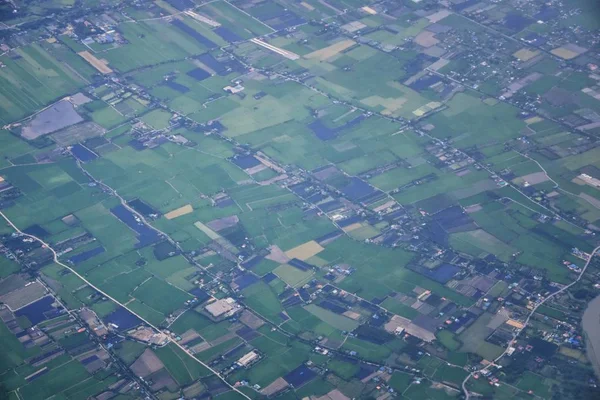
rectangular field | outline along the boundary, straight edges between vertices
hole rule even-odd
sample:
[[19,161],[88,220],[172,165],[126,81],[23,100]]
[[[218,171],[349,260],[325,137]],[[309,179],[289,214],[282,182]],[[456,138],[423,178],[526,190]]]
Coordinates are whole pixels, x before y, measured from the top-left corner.
[[337,329],[350,332],[357,328],[359,326],[359,322],[352,319],[325,309],[314,304],[310,304],[304,307],[309,312],[328,324]]
[[102,74],[109,74],[114,71],[108,67],[108,63],[105,61],[97,58],[88,51],[87,50],[77,53]]

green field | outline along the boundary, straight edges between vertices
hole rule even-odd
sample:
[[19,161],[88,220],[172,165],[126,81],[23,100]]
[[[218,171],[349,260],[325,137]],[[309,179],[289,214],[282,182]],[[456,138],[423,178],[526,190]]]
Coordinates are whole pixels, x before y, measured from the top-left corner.
[[351,331],[358,327],[359,323],[352,319],[347,317],[333,312],[313,304],[311,304],[307,306],[306,305],[305,309],[325,322],[337,329],[344,331]]
[[493,254],[503,261],[508,261],[515,252],[513,248],[494,237],[484,230],[478,230],[474,231],[464,232],[453,234],[451,238],[451,245],[458,250],[475,256],[479,256],[483,253]]
[[503,348],[485,341],[491,332],[487,325],[493,316],[487,312],[480,317],[470,326],[459,335],[458,338],[463,344],[459,350],[463,352],[472,352],[477,354],[487,360],[493,360],[503,352]]
[[140,343],[132,341],[124,341],[118,346],[116,351],[120,358],[128,365],[132,364],[143,352],[145,349],[144,345]]
[[243,290],[243,293],[246,298],[245,302],[260,315],[274,322],[280,321],[281,318],[279,314],[283,309],[275,294],[269,286],[262,282],[259,282]]
[[182,386],[188,385],[200,377],[206,376],[210,374],[210,371],[194,360],[182,350],[173,344],[155,350],[156,354],[161,360],[173,378]]
[[548,398],[550,395],[550,386],[546,385],[543,378],[531,372],[526,372],[516,385],[519,389],[527,391],[531,390],[535,394],[543,398]]
[[[224,400],[244,397],[221,382],[222,378],[252,399],[450,399],[464,397],[461,386],[468,374],[502,354],[506,317],[522,321],[527,303],[579,277],[564,264],[585,265],[573,247],[589,253],[599,244],[594,229],[600,225],[599,154],[598,24],[589,0],[552,4],[507,2],[497,5],[351,0],[224,0],[202,1],[158,0],[151,2],[48,0],[0,4],[3,25],[0,60],[0,211],[7,221],[0,224],[0,300],[4,305],[0,327],[0,385],[10,400],[73,400],[113,396],[117,400],[215,397]],[[490,385],[484,377],[468,379],[469,396],[496,400],[531,397],[600,398],[592,369],[580,351],[563,344],[559,353],[540,362],[536,349],[519,350],[535,338],[560,338],[579,318],[594,290],[596,264],[567,293],[540,307],[519,339],[516,354],[498,361],[500,386]],[[145,343],[126,328],[130,317],[133,330],[145,325],[170,336],[166,344]],[[52,104],[73,105],[74,125],[53,130]],[[42,293],[54,295],[58,302],[37,313],[37,306],[16,310]],[[112,361],[116,358],[143,371],[143,390]],[[207,313],[206,304],[231,298],[237,303],[217,318]],[[292,385],[280,393],[266,393],[279,377]],[[261,359],[244,367],[239,359],[255,350]],[[97,340],[96,316],[111,333]],[[389,333],[399,324],[414,335]],[[139,359],[148,348],[160,359]],[[57,350],[56,357],[46,361],[37,357]],[[135,208],[133,215],[118,212],[125,206]],[[306,367],[316,375],[305,383]],[[377,379],[362,380],[380,369]],[[29,236],[16,234],[12,224]]]
[[74,360],[52,370],[48,373],[37,379],[35,383],[31,383],[23,387],[19,390],[24,397],[34,399],[42,399],[56,395],[70,388],[75,384],[89,377],[89,375],[83,366],[77,361]]
[[446,330],[441,331],[437,332],[436,336],[440,343],[449,350],[452,351],[458,350],[461,346],[461,342],[457,340],[454,334]]
[[[173,311],[184,306],[185,301],[193,299],[191,295],[176,288],[162,281],[152,277],[151,279],[146,281],[135,290],[131,294],[133,297],[157,311],[167,315]],[[161,297],[157,297],[156,293],[161,293]]]
[[154,110],[142,116],[141,120],[152,127],[156,129],[166,129],[169,125],[169,121],[171,117],[171,114],[163,110]]
[[309,270],[307,271],[303,271],[295,267],[290,266],[286,264],[283,264],[273,270],[273,273],[279,277],[290,286],[295,287],[301,286],[308,281],[313,274],[313,272]]
[[63,96],[73,92],[84,85],[85,81],[68,67],[55,59],[39,45],[33,44],[14,51],[19,56],[14,59],[6,55],[0,57],[0,61],[5,66],[0,73],[1,88],[0,93],[0,121],[5,124],[15,121],[28,115]]

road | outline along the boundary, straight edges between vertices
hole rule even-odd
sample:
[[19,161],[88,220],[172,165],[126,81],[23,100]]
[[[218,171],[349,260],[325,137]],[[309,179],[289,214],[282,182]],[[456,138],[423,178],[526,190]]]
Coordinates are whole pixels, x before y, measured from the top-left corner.
[[[17,232],[23,236],[28,237],[40,243],[45,248],[46,248],[52,252],[54,262],[59,265],[68,270],[92,288],[121,307],[127,310],[153,329],[160,333],[160,329],[138,314],[90,282],[75,270],[68,265],[63,263],[60,261],[56,252],[51,246],[40,238],[23,232],[0,210],[0,216]],[[251,398],[232,385],[218,372],[205,363],[199,360],[191,353],[168,334],[168,340],[187,354],[195,361],[200,364],[222,380],[227,386],[245,398],[251,400]]]
[[[144,217],[131,208],[123,198],[113,189],[95,179],[80,165],[80,167],[86,174],[91,179],[100,185],[112,194],[120,199],[122,205],[139,217],[146,225],[166,238],[179,249],[179,245],[163,232],[154,227],[145,220]],[[93,285],[69,266],[60,262],[54,250],[46,243],[34,236],[23,234],[41,243],[52,251],[56,263],[66,268],[76,275],[90,286],[107,297],[117,304],[127,309],[124,305],[120,303]],[[358,107],[355,105],[345,101],[337,99],[330,94],[322,91],[294,77],[279,74],[275,74],[285,79],[294,81],[303,86],[328,98],[358,109],[363,112],[370,112],[369,110]],[[198,362],[210,370],[218,376],[230,387],[247,398],[248,397],[232,386],[222,377],[208,366],[198,360],[194,357],[184,348],[176,342],[171,340],[172,342],[183,350]],[[402,129],[409,126],[404,120],[380,115],[382,117],[400,124]],[[511,185],[517,191],[538,206],[543,207],[552,214],[556,215],[555,212],[539,204],[519,190],[519,188]],[[570,285],[564,288],[545,299],[544,301],[561,292],[567,289],[578,281],[589,263],[589,260],[578,279]],[[21,232],[1,211],[0,214],[16,231]],[[158,330],[158,328],[149,323],[134,312],[129,310],[131,312],[151,327]],[[226,51],[231,55],[246,65],[260,71],[261,69],[246,64],[231,52]],[[213,276],[210,272],[197,263],[193,263],[201,268],[210,276]],[[439,143],[443,141],[425,134],[429,138]],[[537,305],[527,319],[527,322],[537,308]],[[496,173],[489,169],[485,168],[489,173]],[[488,29],[494,31],[492,28],[481,25]],[[463,390],[465,390],[464,385],[468,377],[463,384]],[[496,361],[504,355],[503,353]],[[595,254],[597,247],[592,254]],[[512,40],[517,40],[509,37]],[[478,22],[472,21],[478,24]]]
[[535,163],[542,170],[549,180],[553,183],[555,188],[565,193],[578,199],[582,199],[586,201],[591,205],[596,208],[598,208],[598,206],[584,197],[582,197],[565,189],[561,188],[559,184],[551,177],[547,171],[542,165],[542,164],[527,154],[516,151],[517,153]]
[[[260,72],[269,76],[273,76],[294,82],[333,101],[347,106],[365,113],[375,114],[384,119],[399,124],[399,130],[410,128],[420,135],[426,137],[434,142],[456,151],[466,157],[472,158],[462,150],[446,143],[442,140],[416,128],[413,122],[408,122],[401,118],[392,117],[384,115],[378,112],[374,112],[360,106],[336,97],[313,86],[296,77],[271,71],[267,71],[246,62],[227,48],[221,49],[246,67],[254,71]],[[517,185],[507,182],[507,185],[529,200],[537,206],[546,210],[550,215],[557,216],[566,222],[572,225],[582,229],[579,225],[575,224],[555,211],[541,204],[523,192]],[[441,76],[454,82],[470,90],[472,90],[490,97],[489,95],[472,88],[457,80],[432,70],[426,69],[431,73]],[[485,166],[480,164],[480,167],[492,175],[497,175],[497,172]],[[231,138],[223,138],[238,146],[241,145]],[[507,100],[495,99],[510,104]],[[550,119],[555,122],[564,125],[564,123]],[[175,112],[173,109],[169,111]],[[219,135],[222,139],[223,135]]]
[[[172,239],[169,235],[150,224],[143,215],[128,205],[124,198],[121,197],[116,190],[100,181],[99,181],[85,169],[80,161],[76,161],[79,168],[88,178],[109,193],[119,199],[122,205],[139,218],[141,222],[161,235],[165,238],[180,251],[189,262],[200,268],[210,277],[216,282],[223,283],[220,279],[209,270],[197,262],[192,258],[185,255],[185,253],[178,243]],[[314,345],[314,343],[301,337],[296,334],[290,333],[280,326],[274,323],[254,310],[246,306],[241,299],[235,299],[247,309],[268,323],[269,325],[288,337],[293,338],[305,344]],[[387,367],[383,364],[367,361],[355,356],[351,356],[335,348],[321,345],[321,347],[328,349],[331,354],[335,354],[350,358],[355,359],[366,364],[378,367]],[[177,342],[170,340],[191,356],[197,361],[195,357]],[[152,325],[132,311],[127,309],[150,326],[158,330],[158,328]],[[210,368],[209,368],[224,381],[226,379]],[[84,279],[89,285],[103,294],[103,293]],[[16,229],[3,213],[3,217]],[[59,264],[73,271],[71,268],[59,262]],[[126,308],[115,300],[106,295],[107,297]],[[43,243],[40,239],[33,237]],[[407,372],[400,368],[399,370]],[[55,251],[48,246],[53,252]],[[207,364],[200,363],[205,366]]]
[[[512,343],[516,340],[520,333],[525,330],[531,318],[535,313],[539,307],[549,300],[566,291],[581,279],[596,253],[600,250],[600,246],[597,246],[590,254],[590,256],[579,275],[574,281],[555,292],[546,297],[535,305],[525,320],[523,328],[515,332],[510,343]],[[475,374],[489,368],[487,367],[471,372],[464,380],[461,386],[466,400],[470,399],[470,393],[466,387],[468,380]],[[510,346],[509,344],[502,354],[497,357],[490,365],[497,366],[498,361],[502,359],[507,353]]]
[[[370,113],[371,111],[326,93],[317,88],[310,85],[295,77],[263,70],[245,62],[232,52],[227,49],[222,49],[227,53],[248,68],[270,75],[279,77],[286,80],[293,81],[333,101],[336,101],[365,113]],[[145,224],[166,237],[173,244],[179,249],[178,244],[170,239],[168,235],[152,226],[137,212],[127,205],[124,199],[121,198],[116,191],[101,182],[98,181],[85,170],[80,163],[80,167],[88,177],[108,190],[120,199],[122,204],[129,210],[140,217]],[[526,198],[537,206],[544,209],[551,215],[557,216],[564,220],[568,223],[577,226],[567,219],[563,217],[553,210],[537,202],[522,191],[514,184],[507,182],[510,187]],[[437,143],[442,144],[451,149],[458,151],[466,157],[470,157],[468,154],[457,148],[447,144],[443,141],[424,132],[417,132]],[[382,115],[377,113],[381,118],[400,124],[399,129],[405,129],[412,125],[401,118],[396,118]],[[233,139],[220,134],[216,135],[221,139],[237,146],[242,146],[238,142]],[[262,317],[274,327],[281,332],[291,337],[297,336],[291,334],[275,324],[270,323],[267,318]],[[482,168],[492,175],[497,175],[495,171],[481,164]],[[463,392],[468,393],[464,385],[473,373],[471,373],[463,383]],[[210,272],[200,265],[194,262],[194,264],[200,266],[208,275],[213,276]],[[560,291],[549,297],[546,300],[565,290],[571,286],[567,286]],[[528,317],[527,323],[537,308],[537,306]],[[505,355],[505,352],[493,362],[495,362]],[[331,351],[335,353],[336,349],[329,349]],[[572,285],[578,281],[581,276],[580,276]],[[509,199],[512,201],[518,202],[517,200]],[[461,82],[456,82],[464,86]],[[168,110],[174,112],[176,110]]]

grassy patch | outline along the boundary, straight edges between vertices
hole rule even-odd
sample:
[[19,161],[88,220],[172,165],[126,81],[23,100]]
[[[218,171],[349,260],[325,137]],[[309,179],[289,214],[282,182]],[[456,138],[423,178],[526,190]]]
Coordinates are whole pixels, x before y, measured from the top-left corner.
[[333,327],[340,330],[349,332],[357,328],[359,324],[358,322],[345,316],[338,314],[318,306],[314,304],[309,304],[304,308],[308,311]]
[[440,331],[436,332],[436,336],[440,343],[450,351],[454,351],[459,349],[462,343],[456,339],[456,336],[452,332],[445,330]]

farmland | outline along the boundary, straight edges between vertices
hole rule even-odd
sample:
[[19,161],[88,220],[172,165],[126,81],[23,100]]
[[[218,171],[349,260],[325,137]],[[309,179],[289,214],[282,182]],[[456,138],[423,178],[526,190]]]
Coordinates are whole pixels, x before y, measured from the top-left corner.
[[600,222],[599,57],[593,47],[600,28],[584,0],[544,4],[513,1],[436,3],[362,0],[160,0],[138,3],[53,0],[1,6],[0,75],[0,383],[11,399],[82,398],[306,398],[326,400],[377,399],[522,398],[595,398],[599,396],[586,338],[579,321],[587,303],[596,296],[600,273],[595,253]]

